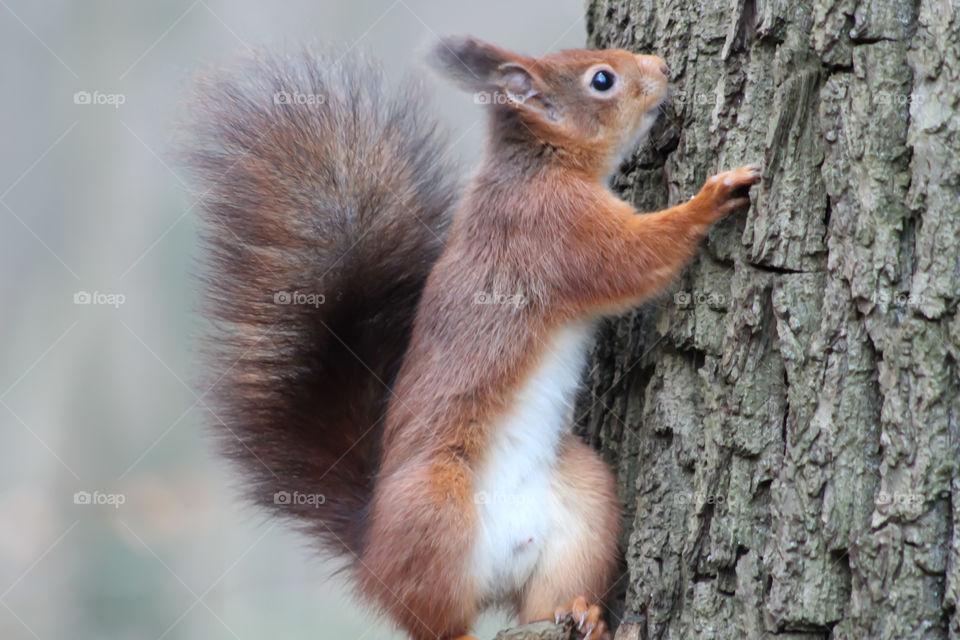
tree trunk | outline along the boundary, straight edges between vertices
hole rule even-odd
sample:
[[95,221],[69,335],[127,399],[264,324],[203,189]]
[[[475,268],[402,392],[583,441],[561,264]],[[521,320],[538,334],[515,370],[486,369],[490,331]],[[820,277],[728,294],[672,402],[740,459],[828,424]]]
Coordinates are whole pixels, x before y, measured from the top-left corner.
[[588,5],[589,46],[660,54],[670,67],[675,93],[645,147],[626,166],[614,186],[643,211],[654,211],[692,196],[711,173],[759,160],[766,176],[754,191],[752,208],[716,225],[693,265],[671,290],[643,310],[603,325],[578,411],[580,429],[616,469],[629,519],[623,611],[633,638],[960,638],[960,387],[958,383],[960,254],[960,4],[952,0],[816,0],[812,3],[744,0],[677,2],[594,0]]

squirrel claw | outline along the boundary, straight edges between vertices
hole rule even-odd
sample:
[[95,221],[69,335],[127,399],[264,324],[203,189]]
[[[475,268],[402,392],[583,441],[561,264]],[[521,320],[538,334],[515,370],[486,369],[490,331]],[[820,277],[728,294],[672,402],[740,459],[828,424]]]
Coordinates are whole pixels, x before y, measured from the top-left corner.
[[752,164],[729,171],[717,174],[708,179],[699,195],[712,204],[712,208],[718,217],[722,217],[735,210],[749,205],[750,200],[746,193],[749,187],[759,182],[762,176],[760,165]]
[[582,640],[610,640],[610,636],[605,623],[602,619],[602,609],[597,605],[588,605],[586,598],[581,595],[565,605],[556,608],[554,616],[557,624],[569,616],[575,621]]

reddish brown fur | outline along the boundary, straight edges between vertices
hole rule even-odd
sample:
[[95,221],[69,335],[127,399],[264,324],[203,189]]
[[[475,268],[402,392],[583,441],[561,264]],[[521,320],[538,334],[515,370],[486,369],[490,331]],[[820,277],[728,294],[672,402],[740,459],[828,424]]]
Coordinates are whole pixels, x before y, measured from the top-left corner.
[[[381,472],[377,483],[361,587],[380,601],[416,640],[465,634],[480,604],[471,590],[467,556],[475,534],[476,510],[471,497],[472,470],[481,462],[491,437],[489,430],[541,355],[549,335],[565,322],[620,311],[656,293],[689,261],[711,223],[746,201],[729,199],[733,190],[711,182],[695,199],[663,212],[639,216],[631,206],[615,197],[602,182],[617,161],[617,152],[645,112],[660,103],[666,83],[662,60],[621,51],[567,51],[531,60],[470,40],[446,43],[439,51],[448,71],[473,89],[497,88],[496,70],[509,63],[527,69],[538,94],[532,101],[495,107],[492,112],[492,137],[486,158],[457,210],[445,250],[428,279],[388,415]],[[580,493],[588,505],[583,514],[598,526],[567,559],[553,558],[538,569],[518,603],[522,618],[548,617],[555,606],[585,591],[600,600],[612,585],[619,515],[609,471],[583,446],[567,442],[560,465],[568,491]],[[607,63],[629,82],[616,100],[600,101],[585,95],[581,74],[594,64]],[[475,294],[486,291],[523,292],[529,302],[519,310],[473,303]],[[742,170],[734,184],[739,187],[755,181],[754,170]],[[563,112],[559,125],[543,115],[548,107]]]
[[[210,372],[202,391],[217,415],[212,421],[226,453],[244,472],[254,499],[280,516],[294,520],[327,549],[351,559],[362,551],[389,388],[402,360],[423,283],[441,249],[458,189],[452,168],[443,163],[444,144],[413,86],[394,96],[387,92],[377,67],[351,56],[261,52],[229,68],[201,77],[184,158],[199,177],[207,253],[205,257],[206,313],[216,326],[204,344]],[[276,503],[276,492],[323,494],[323,507]],[[294,291],[325,296],[324,304],[276,304],[275,294]],[[277,92],[324,97],[323,101],[277,104]]]
[[[455,638],[468,632],[478,612],[489,603],[477,588],[468,562],[480,523],[474,499],[475,474],[487,461],[497,426],[563,326],[623,310],[655,294],[685,266],[713,222],[749,201],[736,193],[758,180],[758,170],[746,168],[713,177],[694,199],[662,212],[640,215],[603,185],[638,130],[649,123],[667,88],[663,60],[622,51],[567,51],[529,59],[472,39],[444,41],[436,50],[438,65],[470,90],[509,93],[511,101],[490,106],[491,134],[483,163],[460,201],[439,260],[454,188],[437,158],[441,147],[415,104],[382,98],[379,85],[348,88],[362,76],[307,56],[271,59],[209,89],[190,160],[211,187],[206,209],[211,248],[209,290],[213,318],[227,325],[213,345],[223,378],[214,395],[229,424],[228,449],[253,478],[256,495],[266,505],[276,489],[322,490],[333,499],[325,509],[277,510],[298,517],[329,546],[353,555],[358,588],[416,640]],[[562,438],[551,475],[553,492],[575,508],[576,523],[588,523],[579,537],[562,549],[546,541],[530,578],[512,599],[523,621],[550,616],[554,607],[578,595],[602,601],[614,578],[620,511],[611,474],[596,454],[571,436]],[[323,291],[329,302],[318,309],[276,306],[269,299],[275,290]],[[331,95],[326,104],[271,106],[271,92],[279,89]],[[615,93],[599,96],[586,86],[597,64],[618,77]],[[476,294],[522,294],[524,305],[475,304]]]

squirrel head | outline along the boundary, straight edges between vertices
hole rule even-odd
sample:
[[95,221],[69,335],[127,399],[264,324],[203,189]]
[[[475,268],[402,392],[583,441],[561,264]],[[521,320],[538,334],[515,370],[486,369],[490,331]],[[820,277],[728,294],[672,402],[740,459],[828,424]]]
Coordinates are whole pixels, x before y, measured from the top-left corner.
[[651,55],[637,55],[625,50],[566,50],[536,58],[521,56],[479,40],[467,37],[442,39],[434,48],[432,58],[438,69],[474,94],[475,102],[486,105],[493,113],[492,145],[495,149],[506,145],[510,154],[516,156],[517,146],[532,146],[539,159],[544,147],[553,152],[558,161],[600,178],[608,176],[649,130],[666,95],[668,86],[667,67],[662,58]]

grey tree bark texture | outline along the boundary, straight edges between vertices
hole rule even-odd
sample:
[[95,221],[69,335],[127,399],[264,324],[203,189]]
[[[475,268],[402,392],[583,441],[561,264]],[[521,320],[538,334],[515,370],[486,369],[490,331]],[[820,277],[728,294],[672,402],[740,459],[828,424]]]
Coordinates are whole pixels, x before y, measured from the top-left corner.
[[710,174],[751,162],[762,162],[765,178],[753,191],[751,207],[714,227],[698,258],[669,292],[633,315],[603,324],[578,409],[578,428],[616,470],[630,526],[625,538],[627,578],[620,637],[845,639],[960,638],[960,385],[958,381],[960,270],[960,4],[954,0],[701,0],[592,0],[587,7],[588,46],[654,53],[666,58],[675,92],[646,146],[626,164],[614,187],[642,211],[658,210],[694,195]]

